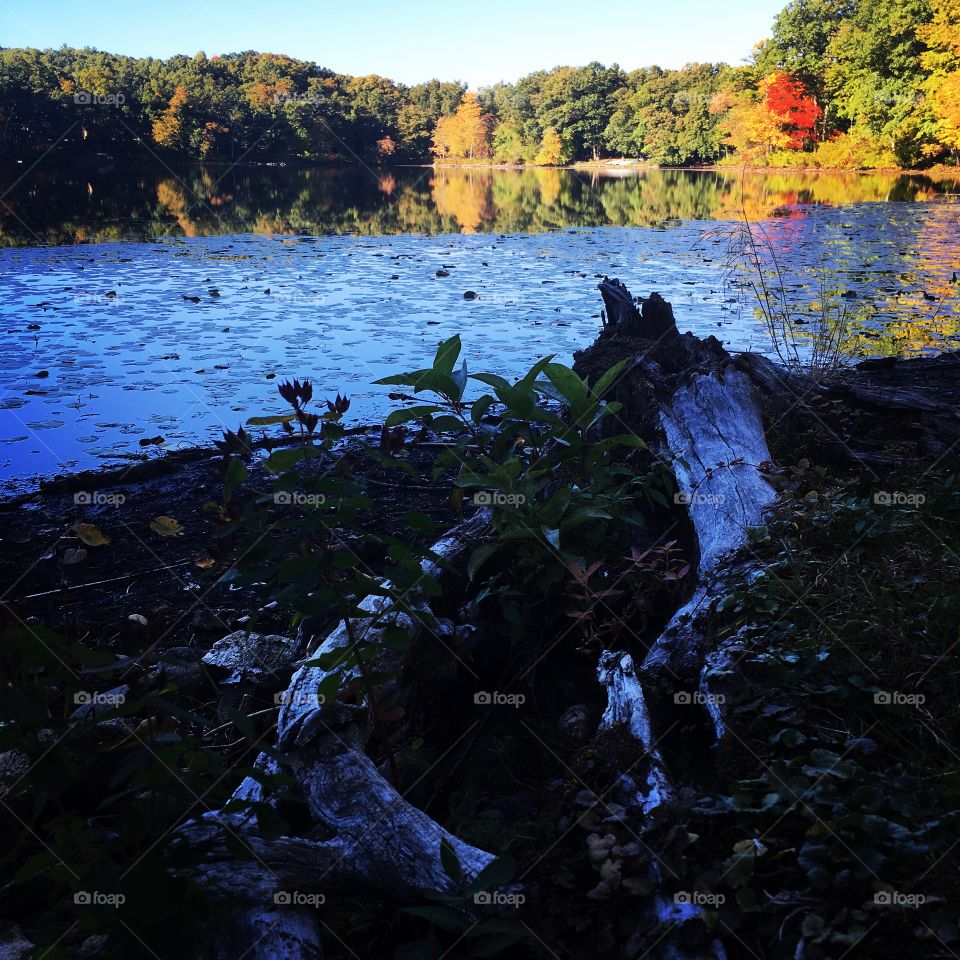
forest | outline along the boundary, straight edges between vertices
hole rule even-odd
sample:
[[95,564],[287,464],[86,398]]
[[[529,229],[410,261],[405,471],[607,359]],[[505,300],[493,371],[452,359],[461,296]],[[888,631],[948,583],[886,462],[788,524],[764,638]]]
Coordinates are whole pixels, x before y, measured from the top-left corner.
[[615,157],[639,158],[660,165],[746,164],[765,167],[916,168],[960,163],[960,9],[955,0],[794,0],[776,17],[770,38],[757,43],[744,65],[689,64],[676,71],[653,66],[628,72],[615,65],[561,66],[472,92],[462,82],[431,80],[408,87],[380,76],[350,76],[280,54],[251,52],[160,59],[128,57],[89,49],[0,49],[0,152],[14,155],[53,147],[117,155],[150,152],[212,162],[271,160],[376,164],[442,162],[557,165]]

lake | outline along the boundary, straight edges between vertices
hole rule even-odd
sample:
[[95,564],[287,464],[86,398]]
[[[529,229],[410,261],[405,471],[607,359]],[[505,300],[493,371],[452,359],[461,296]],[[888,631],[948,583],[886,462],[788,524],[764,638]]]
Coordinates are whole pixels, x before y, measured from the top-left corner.
[[783,295],[801,320],[826,299],[848,305],[849,329],[843,351],[850,357],[935,352],[958,347],[960,244],[960,182],[918,176],[625,170],[616,175],[580,171],[399,168],[383,170],[254,166],[133,169],[105,161],[64,171],[46,162],[7,165],[0,188],[0,369],[0,481],[8,492],[42,476],[144,457],[139,440],[163,436],[165,448],[207,444],[223,429],[281,409],[275,383],[287,377],[311,378],[319,395],[349,394],[352,422],[373,422],[390,407],[386,389],[370,386],[378,377],[427,364],[439,340],[459,332],[470,369],[516,375],[547,353],[564,360],[593,339],[600,325],[599,277],[618,276],[638,295],[657,290],[673,303],[680,329],[718,336],[731,349],[772,350],[745,275],[734,270],[728,234],[743,217],[753,223],[768,267],[780,266]]

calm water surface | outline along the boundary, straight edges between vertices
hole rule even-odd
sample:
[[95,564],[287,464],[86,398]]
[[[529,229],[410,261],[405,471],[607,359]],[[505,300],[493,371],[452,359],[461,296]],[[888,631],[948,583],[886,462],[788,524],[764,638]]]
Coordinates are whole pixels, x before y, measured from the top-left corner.
[[117,171],[111,164],[67,172],[47,168],[6,168],[0,194],[0,477],[8,490],[35,477],[144,456],[138,440],[162,435],[167,447],[207,443],[222,429],[279,409],[275,381],[292,376],[313,378],[319,394],[348,393],[356,420],[373,421],[391,405],[375,378],[427,363],[439,339],[460,332],[470,368],[517,375],[540,356],[552,353],[565,360],[593,339],[599,325],[598,278],[619,275],[637,294],[657,290],[673,302],[680,328],[717,336],[734,349],[771,349],[748,290],[731,282],[727,234],[744,213],[761,230],[783,271],[785,292],[801,317],[823,296],[845,294],[854,321],[845,350],[851,356],[919,353],[957,347],[959,310],[954,272],[960,270],[960,206],[957,183],[891,175],[728,174],[658,170],[617,177],[550,170],[501,171],[406,169],[383,171],[270,168]]

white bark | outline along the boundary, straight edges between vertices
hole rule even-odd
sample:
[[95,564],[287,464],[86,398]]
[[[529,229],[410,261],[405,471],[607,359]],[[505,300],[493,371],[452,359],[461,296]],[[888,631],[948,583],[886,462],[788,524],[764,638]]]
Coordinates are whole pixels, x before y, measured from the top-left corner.
[[668,672],[685,683],[698,674],[704,653],[704,634],[699,621],[718,597],[715,582],[721,558],[745,544],[749,529],[763,523],[763,511],[772,504],[777,494],[760,472],[759,465],[770,460],[759,406],[751,380],[740,371],[729,366],[723,375],[695,376],[689,385],[677,390],[669,407],[663,409],[659,418],[670,450],[677,458],[674,469],[681,493],[687,500],[699,548],[698,585],[689,601],[677,611],[647,655],[642,672],[656,675]]
[[[421,899],[426,893],[457,893],[440,860],[441,841],[450,843],[469,882],[495,857],[458,839],[409,802],[383,776],[363,750],[363,736],[354,721],[356,710],[319,700],[318,687],[335,670],[309,664],[309,660],[298,668],[281,698],[276,745],[304,795],[314,827],[310,837],[283,836],[272,840],[260,837],[253,811],[209,814],[181,829],[181,839],[204,852],[198,878],[213,894],[238,907],[228,921],[239,926],[249,944],[257,931],[276,931],[260,940],[252,956],[268,960],[310,960],[322,956],[311,911],[297,907],[296,895],[318,896],[327,891],[366,891],[402,900]],[[430,629],[454,637],[452,625],[430,618],[425,592],[415,588],[407,592],[400,610],[389,583],[384,584],[388,596],[369,596],[359,604],[370,616],[339,623],[308,658],[346,651],[354,638],[376,644],[390,624],[400,627],[415,637]],[[425,576],[441,580],[452,577],[489,526],[489,511],[482,511],[437,542],[421,566]],[[270,802],[258,780],[247,777],[235,791],[232,801],[241,803]],[[256,765],[270,774],[280,771],[278,762],[262,754]],[[251,856],[239,860],[233,855],[237,839],[245,845]],[[384,646],[376,668],[381,669],[391,656]],[[274,902],[277,895],[292,898],[290,906]]]
[[673,792],[665,771],[662,756],[655,743],[650,719],[641,684],[637,677],[632,658],[629,654],[606,652],[601,655],[598,667],[599,681],[607,687],[608,704],[601,721],[601,728],[626,727],[630,734],[642,744],[646,753],[648,764],[646,793],[638,791],[637,802],[645,814],[671,799]]

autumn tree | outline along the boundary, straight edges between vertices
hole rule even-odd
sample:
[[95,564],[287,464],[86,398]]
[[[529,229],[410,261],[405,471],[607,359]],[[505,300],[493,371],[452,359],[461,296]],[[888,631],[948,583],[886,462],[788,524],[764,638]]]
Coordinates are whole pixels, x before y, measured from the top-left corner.
[[[933,134],[938,142],[951,150],[960,163],[960,7],[955,0],[932,0],[933,15],[930,23],[918,27],[917,36],[929,47],[921,56],[921,65],[931,73],[924,82],[924,89],[927,94],[933,118]],[[934,155],[932,150],[927,155]]]
[[826,135],[830,103],[827,95],[826,72],[828,48],[843,24],[853,13],[856,0],[793,0],[775,17],[772,37],[759,48],[756,59],[757,66],[763,76],[782,71],[799,81],[822,110],[821,137]]
[[544,132],[540,148],[535,159],[536,164],[551,166],[560,165],[569,162],[571,151],[568,140],[552,127],[547,127]]
[[761,90],[765,97],[764,105],[787,139],[786,146],[792,149],[799,149],[815,140],[818,121],[822,115],[822,110],[813,98],[807,93],[803,83],[785,73],[779,72],[765,78],[761,85]]
[[461,159],[482,159],[490,156],[490,138],[489,123],[483,112],[477,96],[472,93],[465,93],[454,114],[439,118],[433,134],[433,153],[440,158]]
[[182,131],[182,113],[189,99],[189,95],[185,86],[178,85],[170,99],[168,105],[154,122],[152,126],[153,139],[158,146],[169,148],[175,148],[181,145]]

